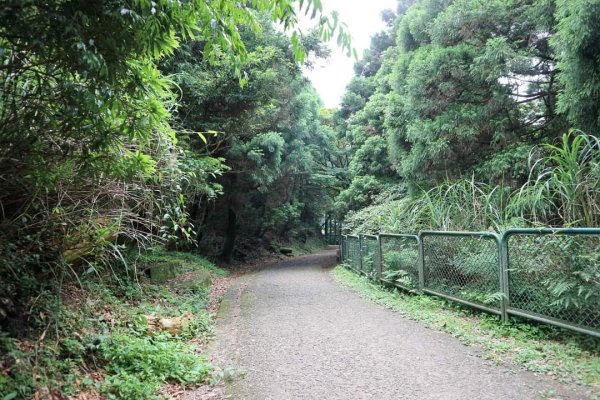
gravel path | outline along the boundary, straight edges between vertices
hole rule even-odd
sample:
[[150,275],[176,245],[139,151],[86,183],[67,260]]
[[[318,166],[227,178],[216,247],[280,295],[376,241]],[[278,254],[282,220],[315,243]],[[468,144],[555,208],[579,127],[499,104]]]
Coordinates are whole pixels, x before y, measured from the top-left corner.
[[[227,387],[227,398],[238,399],[515,399],[580,399],[586,397],[579,387],[563,385],[545,376],[538,376],[514,366],[494,365],[478,356],[475,348],[465,346],[449,335],[426,328],[423,324],[405,319],[400,315],[368,301],[332,280],[327,269],[335,263],[335,249],[270,265],[257,272],[243,276],[234,284],[223,301],[217,324],[217,340],[212,344],[211,356],[216,364],[245,371],[245,379],[236,379]],[[187,399],[199,398],[190,393]]]

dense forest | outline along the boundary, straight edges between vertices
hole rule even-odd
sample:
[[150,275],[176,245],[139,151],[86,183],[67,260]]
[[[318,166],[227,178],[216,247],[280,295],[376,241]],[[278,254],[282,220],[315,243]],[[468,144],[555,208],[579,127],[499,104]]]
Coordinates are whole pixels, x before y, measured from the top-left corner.
[[[335,36],[340,46],[352,54],[350,33],[335,13],[325,15],[320,1],[254,0],[248,2],[144,0],[75,1],[7,0],[0,5],[0,390],[8,399],[92,390],[114,398],[150,398],[168,380],[192,385],[208,379],[205,365],[186,356],[181,343],[168,337],[150,340],[143,333],[150,323],[144,315],[161,309],[168,317],[199,311],[192,303],[207,300],[192,287],[172,289],[181,297],[167,308],[156,299],[171,298],[160,287],[142,285],[158,265],[200,263],[217,274],[225,273],[200,256],[229,267],[285,245],[322,243],[321,227],[326,214],[343,221],[345,232],[415,232],[423,228],[500,231],[513,226],[600,226],[600,76],[600,2],[593,0],[399,0],[397,9],[382,12],[383,31],[373,36],[370,47],[355,62],[355,72],[338,109],[326,109],[302,70],[329,56],[328,40]],[[148,363],[178,363],[189,366],[171,375],[153,369],[149,387],[138,386],[145,378],[139,355],[154,352],[157,345],[173,358]],[[93,315],[121,312],[136,323],[117,323],[106,316],[90,322],[68,310],[68,291]],[[305,33],[298,28],[298,14],[312,16],[316,28]],[[193,332],[208,331],[202,318]],[[105,368],[104,376],[93,375],[97,368]],[[89,301],[92,292],[103,300]],[[131,359],[118,358],[124,351]]]
[[593,1],[452,1],[420,0],[399,2],[396,16],[391,10],[383,14],[387,29],[373,37],[370,47],[355,65],[356,76],[348,86],[339,109],[335,113],[333,128],[347,150],[347,174],[341,177],[345,188],[337,197],[335,211],[345,220],[347,231],[415,232],[429,228],[500,231],[509,227],[542,226],[600,226],[600,143],[597,134],[600,125],[598,69],[600,65],[597,29],[600,24],[600,3]]

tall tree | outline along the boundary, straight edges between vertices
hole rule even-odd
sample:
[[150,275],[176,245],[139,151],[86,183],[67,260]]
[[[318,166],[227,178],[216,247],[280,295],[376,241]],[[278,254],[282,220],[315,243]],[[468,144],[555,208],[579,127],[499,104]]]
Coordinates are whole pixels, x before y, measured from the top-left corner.
[[592,0],[580,0],[570,1],[558,0],[556,13],[558,21],[557,33],[552,39],[552,43],[556,50],[558,61],[558,79],[564,86],[564,90],[558,95],[559,111],[566,113],[571,123],[578,128],[591,133],[599,133],[600,127],[600,76],[600,2]]
[[[190,210],[204,249],[220,248],[221,258],[230,262],[238,243],[238,254],[246,253],[242,246],[251,240],[250,248],[263,247],[283,234],[304,238],[315,233],[320,216],[318,209],[319,188],[311,178],[316,166],[317,150],[316,143],[323,140],[319,119],[320,100],[303,75],[300,67],[295,61],[288,37],[275,29],[267,18],[263,18],[261,31],[243,30],[242,37],[248,51],[247,58],[241,66],[248,83],[240,88],[233,69],[229,68],[226,59],[200,63],[195,53],[203,46],[199,43],[192,43],[178,51],[173,59],[164,66],[165,72],[171,74],[182,91],[181,101],[175,117],[183,132],[188,132],[187,140],[195,155],[206,154],[225,160],[231,169],[218,179],[224,194],[210,205],[197,206],[199,198],[191,199]],[[299,37],[299,44],[310,59],[328,55],[318,38],[318,31]],[[200,137],[196,132],[205,132]]]
[[557,90],[553,54],[547,42],[553,27],[551,2],[543,1],[512,2],[500,1],[485,2],[465,0],[459,0],[451,3],[440,1],[423,1],[415,3],[400,21],[398,40],[401,52],[396,68],[393,111],[388,122],[393,157],[402,176],[412,180],[442,179],[449,176],[458,176],[470,170],[483,159],[501,150],[510,143],[535,142],[549,136],[554,137],[565,125],[556,112],[556,100]]

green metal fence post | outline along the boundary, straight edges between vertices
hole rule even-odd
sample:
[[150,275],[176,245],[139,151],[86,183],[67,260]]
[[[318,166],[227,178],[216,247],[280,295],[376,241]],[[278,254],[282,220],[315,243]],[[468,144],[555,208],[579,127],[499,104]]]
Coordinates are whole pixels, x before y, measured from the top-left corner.
[[501,312],[501,319],[504,323],[508,321],[508,314],[507,310],[510,303],[510,294],[508,276],[508,270],[509,266],[508,257],[508,238],[503,234],[500,239],[499,243],[499,247],[500,251],[499,258],[500,266],[499,264],[500,281],[500,285],[502,293],[503,294],[500,306]]
[[418,251],[419,255],[418,264],[419,286],[419,291],[423,291],[425,287],[424,261],[424,248],[423,243],[422,234],[423,233],[419,232],[418,237]]
[[359,269],[362,274],[363,272],[363,253],[362,246],[363,238],[362,240],[363,235],[361,234],[358,235],[359,253]]
[[382,272],[383,256],[382,249],[381,238],[379,234],[377,234],[377,280],[381,282],[382,276]]

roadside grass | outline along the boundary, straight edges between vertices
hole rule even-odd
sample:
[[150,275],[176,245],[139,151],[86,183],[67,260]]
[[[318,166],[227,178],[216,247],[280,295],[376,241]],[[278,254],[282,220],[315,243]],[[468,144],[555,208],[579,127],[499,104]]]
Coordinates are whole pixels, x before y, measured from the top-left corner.
[[18,338],[0,332],[0,400],[35,398],[64,398],[69,396],[93,399],[99,398],[118,399],[153,399],[170,398],[168,386],[190,386],[213,380],[216,370],[199,352],[212,333],[211,320],[206,308],[207,298],[212,276],[223,276],[228,273],[200,257],[184,253],[173,253],[159,250],[139,258],[136,262],[138,268],[166,268],[176,272],[174,278],[162,280],[157,284],[142,275],[138,281],[119,280],[118,284],[108,278],[91,277],[67,284],[61,289],[62,296],[49,292],[34,301],[30,317],[38,328],[36,334]]
[[532,371],[552,376],[563,382],[580,384],[590,387],[596,394],[596,398],[600,398],[600,340],[595,338],[554,327],[522,321],[512,320],[508,323],[499,322],[498,317],[476,311],[432,296],[408,294],[395,288],[391,289],[385,288],[339,265],[331,273],[338,282],[358,292],[365,298],[401,314],[409,319],[424,322],[428,327],[452,334],[464,343],[483,349],[483,357],[493,362],[498,363],[513,361]]

